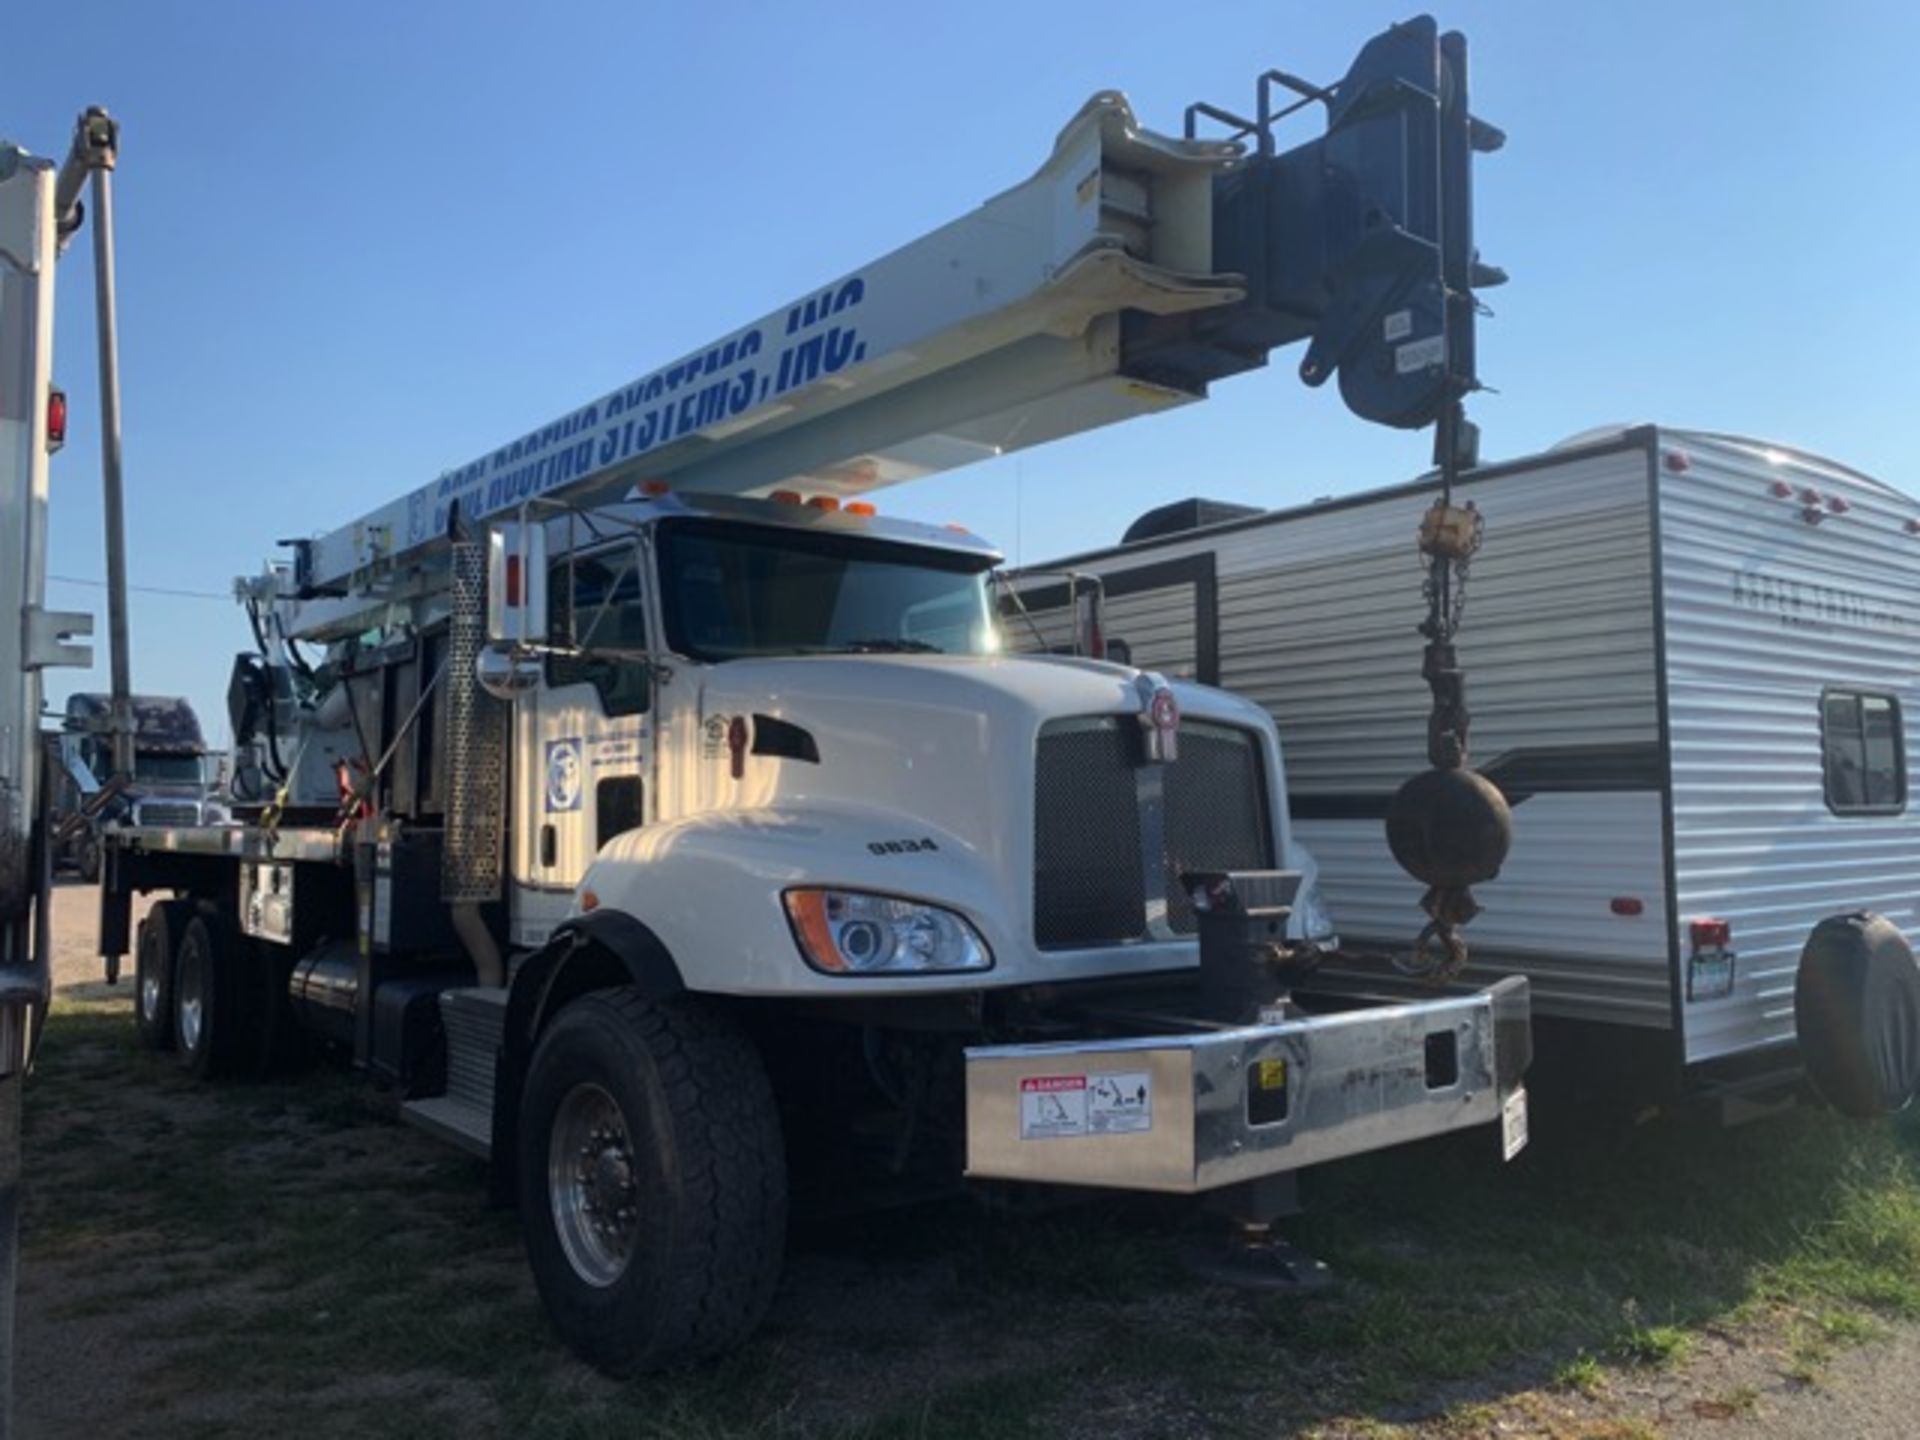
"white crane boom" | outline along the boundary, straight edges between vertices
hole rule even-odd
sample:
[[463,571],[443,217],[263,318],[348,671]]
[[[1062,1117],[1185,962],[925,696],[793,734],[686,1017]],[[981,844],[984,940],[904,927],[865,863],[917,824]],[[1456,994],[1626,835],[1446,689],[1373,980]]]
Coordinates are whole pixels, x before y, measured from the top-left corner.
[[697,351],[600,397],[442,476],[314,544],[303,580],[312,591],[334,592],[420,559],[444,539],[455,505],[464,521],[497,515],[536,495],[581,504],[615,498],[643,478],[691,491],[754,496],[786,484],[823,494],[852,495],[1191,399],[1196,395],[1121,377],[1117,315],[1124,310],[1169,314],[1228,303],[1243,296],[1235,277],[1212,274],[1212,176],[1244,149],[1233,142],[1175,140],[1141,129],[1123,96],[1104,92],[1092,98],[1061,132],[1048,159],[1032,177],[971,213]]
[[[539,498],[583,507],[621,497],[642,480],[709,495],[754,496],[785,488],[832,496],[854,495],[1204,397],[1210,381],[1262,365],[1276,346],[1311,338],[1300,375],[1312,385],[1339,374],[1343,399],[1364,417],[1403,427],[1425,426],[1475,384],[1471,287],[1501,278],[1472,262],[1468,152],[1495,146],[1499,133],[1465,114],[1465,43],[1422,17],[1375,38],[1336,88],[1321,89],[1273,71],[1261,78],[1257,120],[1196,104],[1179,139],[1142,128],[1120,93],[1099,92],[1070,121],[1035,174],[966,215],[740,329],[462,465],[334,532],[296,544],[294,563],[241,586],[248,597],[277,600],[282,634],[311,640],[353,632],[383,607],[441,588],[451,533]],[[1326,106],[1326,135],[1281,154],[1274,145],[1274,123],[1308,103]],[[1226,138],[1196,138],[1199,118],[1228,126]],[[1275,112],[1276,86],[1306,98]]]

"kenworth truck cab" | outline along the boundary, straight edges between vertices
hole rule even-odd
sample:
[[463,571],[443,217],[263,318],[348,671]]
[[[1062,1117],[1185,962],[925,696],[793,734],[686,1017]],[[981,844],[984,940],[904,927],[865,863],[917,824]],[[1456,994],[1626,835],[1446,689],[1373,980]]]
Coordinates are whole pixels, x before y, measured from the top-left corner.
[[[618,1373],[675,1364],[737,1344],[759,1324],[779,1273],[790,1198],[901,1198],[968,1178],[1218,1195],[1244,1223],[1245,1260],[1287,1262],[1259,1242],[1303,1166],[1461,1127],[1498,1123],[1508,1155],[1525,1141],[1526,983],[1409,1004],[1314,988],[1312,970],[1333,937],[1308,858],[1290,842],[1280,740],[1262,711],[1231,696],[1092,657],[1004,654],[991,546],[959,530],[882,518],[868,496],[888,484],[1201,398],[1292,340],[1311,341],[1302,372],[1369,418],[1419,428],[1472,386],[1465,165],[1498,134],[1466,114],[1465,42],[1419,19],[1377,38],[1330,91],[1270,73],[1251,121],[1196,106],[1181,138],[1144,130],[1117,93],[1093,97],[1034,176],[962,218],[709,345],[411,490],[238,584],[255,641],[232,675],[236,823],[228,827],[120,825],[110,836],[100,927],[110,971],[129,946],[132,896],[157,891],[134,945],[139,1032],[198,1076],[257,1073],[317,1048],[339,1053],[398,1096],[403,1117],[485,1158],[496,1199],[520,1205],[533,1272],[555,1325],[581,1354]],[[1282,153],[1274,143],[1276,85],[1327,106],[1327,135]],[[1194,136],[1202,114],[1241,127],[1221,140]]]
[[[991,589],[998,553],[971,533],[791,503],[670,496],[619,509],[615,538],[588,543],[549,564],[549,632],[564,649],[546,653],[514,699],[515,754],[537,759],[512,784],[513,943],[533,947],[600,910],[641,917],[705,990],[772,995],[895,994],[904,975],[921,995],[1149,973],[1192,965],[1194,916],[1178,877],[1186,871],[1292,868],[1304,876],[1288,938],[1332,942],[1306,858],[1288,847],[1280,746],[1256,707],[1220,691],[1173,684],[1123,666],[1070,658],[1038,663],[1002,654]],[[1158,724],[1177,739],[1177,754],[1150,768],[1142,735]],[[723,955],[703,954],[717,912],[733,927]]]

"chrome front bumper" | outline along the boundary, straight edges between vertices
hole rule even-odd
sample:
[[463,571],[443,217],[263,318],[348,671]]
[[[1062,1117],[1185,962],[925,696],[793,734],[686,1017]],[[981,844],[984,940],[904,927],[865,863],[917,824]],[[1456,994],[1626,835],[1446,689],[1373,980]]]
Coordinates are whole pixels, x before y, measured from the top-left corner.
[[1498,1120],[1509,1159],[1526,1141],[1524,1073],[1532,1055],[1527,981],[1516,976],[1472,995],[1304,1017],[1240,1028],[1084,1042],[974,1048],[966,1051],[968,1167],[970,1177],[1185,1193],[1205,1191]]

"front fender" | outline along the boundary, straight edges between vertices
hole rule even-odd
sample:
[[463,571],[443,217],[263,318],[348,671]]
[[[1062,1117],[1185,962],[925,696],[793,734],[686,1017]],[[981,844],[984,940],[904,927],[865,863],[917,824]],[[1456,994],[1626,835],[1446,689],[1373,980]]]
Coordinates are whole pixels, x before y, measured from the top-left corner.
[[513,1158],[518,1153],[518,1097],[539,1037],[551,1017],[575,997],[593,990],[631,986],[652,1000],[664,999],[685,989],[671,952],[650,928],[633,916],[610,909],[575,914],[555,930],[547,944],[517,965],[511,978],[495,1076],[495,1094],[505,1099],[493,1107],[491,1187],[495,1203],[512,1204],[515,1181]]
[[[628,833],[610,841],[587,872],[579,894],[593,896],[594,913],[614,912],[640,919],[671,956],[686,989],[703,993],[782,996],[964,991],[1019,981],[1026,947],[1008,928],[1010,905],[1004,855],[986,851],[928,822],[855,805],[825,804],[799,808],[718,811]],[[802,885],[864,890],[934,903],[962,914],[985,939],[995,959],[994,971],[948,975],[843,976],[821,974],[804,963],[780,898],[785,890]]]

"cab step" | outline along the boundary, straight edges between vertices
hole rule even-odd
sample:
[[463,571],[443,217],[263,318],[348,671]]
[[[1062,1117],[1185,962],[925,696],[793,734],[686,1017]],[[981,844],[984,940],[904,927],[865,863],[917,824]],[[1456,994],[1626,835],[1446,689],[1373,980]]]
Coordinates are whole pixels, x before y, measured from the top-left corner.
[[505,1023],[506,989],[475,987],[445,990],[438,998],[447,1047],[447,1087],[442,1095],[407,1101],[400,1107],[403,1119],[482,1158],[490,1157],[493,1125],[493,1098],[496,1062]]

